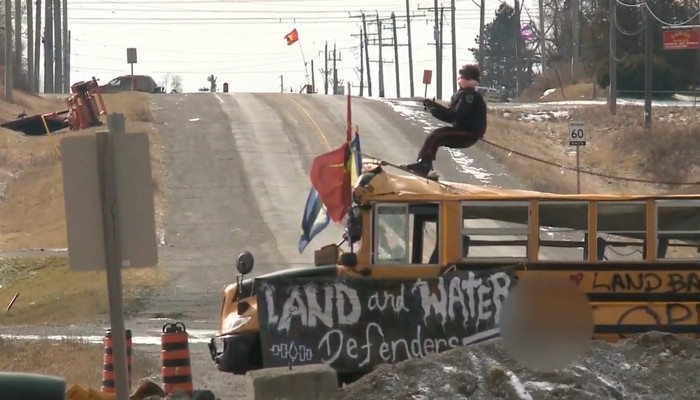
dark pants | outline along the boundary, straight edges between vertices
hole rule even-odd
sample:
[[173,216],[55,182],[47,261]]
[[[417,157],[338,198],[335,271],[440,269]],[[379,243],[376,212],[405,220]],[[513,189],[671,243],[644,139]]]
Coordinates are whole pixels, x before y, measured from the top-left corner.
[[480,138],[478,134],[450,127],[441,127],[434,130],[427,136],[421,149],[418,155],[419,159],[434,161],[439,147],[460,148],[468,148],[475,144]]

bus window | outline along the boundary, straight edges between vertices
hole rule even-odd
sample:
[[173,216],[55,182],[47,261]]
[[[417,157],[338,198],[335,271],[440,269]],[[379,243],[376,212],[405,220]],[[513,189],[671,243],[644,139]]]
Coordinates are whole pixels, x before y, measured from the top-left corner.
[[529,215],[529,201],[464,201],[462,205],[463,228],[462,233],[462,260],[469,261],[507,259],[527,259],[527,253],[529,233],[528,223]]
[[439,264],[440,249],[438,237],[438,231],[439,204],[428,203],[422,204],[393,204],[386,203],[375,205],[373,244],[373,264],[399,264],[403,265],[424,264]]
[[373,239],[374,243],[374,263],[397,263],[408,264],[408,242],[409,238],[408,204],[378,204],[375,206],[374,229]]
[[585,241],[588,230],[588,201],[559,201],[539,200],[539,248],[538,259],[542,261],[581,261],[585,259]]
[[602,261],[640,261],[644,259],[644,242],[646,238],[647,227],[646,220],[646,201],[598,201],[597,206],[597,225],[599,254],[602,255]]
[[670,200],[656,200],[657,212],[657,224],[658,250],[657,254],[659,260],[698,260],[700,256],[698,252],[698,243],[700,239],[700,200],[670,199]]
[[409,208],[410,217],[411,257],[411,264],[430,264],[435,265],[439,264],[440,254],[439,225],[439,204],[431,203],[423,203],[421,204],[412,204]]

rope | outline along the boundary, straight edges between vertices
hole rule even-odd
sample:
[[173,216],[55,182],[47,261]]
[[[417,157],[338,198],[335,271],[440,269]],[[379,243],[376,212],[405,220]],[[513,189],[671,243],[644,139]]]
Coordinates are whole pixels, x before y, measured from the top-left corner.
[[601,173],[590,170],[580,169],[560,164],[534,156],[523,153],[489,141],[482,138],[481,141],[500,149],[534,161],[571,171],[575,171],[586,174],[614,180],[641,183],[661,185],[689,186],[700,185],[700,181],[690,182],[673,182],[649,180],[643,179],[618,176]]

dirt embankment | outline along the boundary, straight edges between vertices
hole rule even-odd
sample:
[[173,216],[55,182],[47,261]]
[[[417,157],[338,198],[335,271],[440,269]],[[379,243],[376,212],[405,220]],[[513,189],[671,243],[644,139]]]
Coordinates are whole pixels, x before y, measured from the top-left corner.
[[700,391],[700,340],[663,333],[653,332],[615,343],[594,341],[584,357],[567,369],[551,372],[539,372],[520,367],[505,353],[498,339],[394,365],[383,365],[356,382],[343,388],[341,400],[349,400],[363,398],[375,400],[411,399],[418,400],[485,400],[489,399],[524,400],[554,399],[579,400],[667,399],[680,400],[697,399]]

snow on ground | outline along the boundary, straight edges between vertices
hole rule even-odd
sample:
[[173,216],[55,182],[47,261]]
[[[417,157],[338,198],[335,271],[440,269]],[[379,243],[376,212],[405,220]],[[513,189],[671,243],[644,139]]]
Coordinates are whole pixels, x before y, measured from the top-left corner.
[[[401,115],[407,120],[421,125],[426,135],[434,129],[444,125],[442,124],[437,124],[435,119],[422,110],[422,105],[419,101],[409,100],[381,99],[379,100],[391,107],[393,110]],[[461,149],[451,149],[447,148],[448,153],[457,165],[457,170],[462,173],[473,177],[479,181],[486,184],[491,183],[493,174],[482,168],[474,167],[474,160],[468,156]]]

